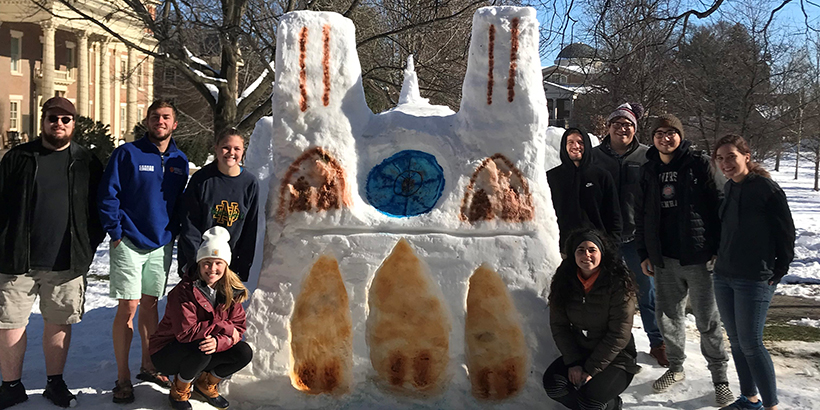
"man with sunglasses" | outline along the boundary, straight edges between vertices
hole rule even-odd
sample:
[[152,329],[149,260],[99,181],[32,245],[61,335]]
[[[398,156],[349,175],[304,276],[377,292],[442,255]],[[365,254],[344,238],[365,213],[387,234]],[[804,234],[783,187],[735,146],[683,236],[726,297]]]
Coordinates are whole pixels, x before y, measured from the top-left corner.
[[644,329],[650,342],[650,355],[656,359],[659,365],[668,366],[665,344],[656,320],[655,309],[655,291],[653,279],[642,274],[640,263],[642,259],[638,256],[635,239],[635,200],[639,192],[640,167],[646,162],[647,146],[640,143],[636,137],[638,121],[645,111],[640,103],[625,103],[618,106],[607,118],[608,134],[595,150],[596,154],[595,161],[612,175],[618,191],[622,224],[620,251],[626,265],[633,272],[638,289],[638,305]]
[[692,143],[685,139],[681,121],[673,115],[665,114],[653,120],[652,133],[654,146],[647,151],[647,162],[642,166],[641,183],[641,195],[636,202],[636,241],[642,269],[645,275],[654,277],[656,290],[656,316],[667,347],[669,369],[652,385],[655,392],[663,392],[685,378],[684,368],[686,332],[685,317],[687,294],[700,334],[701,350],[711,374],[715,390],[716,403],[720,408],[735,400],[729,388],[727,374],[728,356],[725,349],[723,333],[714,294],[713,281],[706,265],[717,253],[720,237],[720,223],[718,215],[719,194],[708,156],[690,149]]
[[86,148],[72,142],[77,115],[74,105],[64,97],[54,97],[45,102],[42,108],[42,130],[40,138],[12,149],[4,156],[0,165],[0,278],[0,363],[3,381],[0,391],[0,410],[28,400],[21,379],[27,338],[26,328],[35,298],[39,296],[40,310],[44,322],[43,341],[47,378],[44,396],[60,407],[76,406],[76,397],[68,389],[62,377],[71,338],[71,325],[80,321],[84,312],[85,278],[97,247],[104,238],[96,207],[96,195],[103,168],[101,162]]
[[149,339],[159,324],[157,301],[164,293],[172,258],[174,239],[179,232],[180,224],[174,212],[188,179],[188,160],[184,153],[178,149],[172,135],[177,126],[177,111],[172,101],[161,99],[149,105],[145,122],[148,131],[142,138],[122,145],[114,150],[107,165],[99,190],[99,208],[102,225],[110,237],[110,297],[119,301],[112,328],[112,336],[118,373],[113,392],[113,402],[128,403],[135,401],[129,365],[129,356],[133,334],[133,320],[139,307],[138,326],[141,342],[142,360],[137,379],[156,383],[170,388],[169,378],[156,372],[149,353]]

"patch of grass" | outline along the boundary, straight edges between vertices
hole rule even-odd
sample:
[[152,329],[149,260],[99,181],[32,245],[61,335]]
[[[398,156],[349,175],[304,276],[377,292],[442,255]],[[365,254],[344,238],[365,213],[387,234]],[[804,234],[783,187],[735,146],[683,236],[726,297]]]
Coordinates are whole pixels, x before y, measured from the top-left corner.
[[774,323],[772,324],[768,324],[764,327],[763,338],[767,341],[794,341],[815,342],[820,341],[820,328],[792,325],[784,323]]
[[88,274],[87,277],[88,280],[109,281],[110,280],[109,275],[93,274]]

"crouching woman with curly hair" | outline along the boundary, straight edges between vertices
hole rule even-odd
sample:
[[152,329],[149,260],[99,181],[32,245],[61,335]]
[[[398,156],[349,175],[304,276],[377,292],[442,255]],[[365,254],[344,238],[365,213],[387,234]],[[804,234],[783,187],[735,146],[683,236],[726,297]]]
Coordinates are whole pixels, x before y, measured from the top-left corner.
[[584,230],[572,233],[566,242],[565,252],[568,256],[558,268],[552,280],[549,298],[551,328],[554,340],[562,356],[555,360],[546,370],[543,380],[544,387],[549,397],[571,409],[586,410],[620,409],[623,405],[619,395],[628,387],[639,368],[636,362],[636,347],[631,333],[636,304],[634,283],[629,272],[618,254],[618,248],[607,242],[604,235],[592,230]]

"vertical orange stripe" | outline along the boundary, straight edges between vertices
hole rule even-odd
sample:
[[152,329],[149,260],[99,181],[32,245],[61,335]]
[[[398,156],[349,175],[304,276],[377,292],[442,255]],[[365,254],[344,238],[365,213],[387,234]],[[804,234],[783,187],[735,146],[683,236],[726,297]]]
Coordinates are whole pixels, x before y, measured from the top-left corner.
[[488,75],[487,98],[487,104],[490,105],[492,104],[492,92],[494,81],[493,75],[494,63],[494,52],[495,30],[495,26],[490,24],[489,31],[488,60]]
[[515,17],[512,21],[511,32],[511,45],[510,64],[507,90],[508,88],[508,102],[512,102],[514,99],[515,78],[517,66],[517,56],[519,44],[519,18]]
[[301,95],[300,102],[300,108],[302,112],[305,112],[308,108],[307,98],[308,98],[306,86],[306,45],[308,37],[308,27],[303,27],[300,32],[299,44],[300,52],[299,62],[300,68],[299,86]]
[[330,80],[330,32],[331,28],[330,25],[324,25],[323,28],[323,81],[324,85],[323,100],[323,105],[328,107],[330,100],[330,91],[331,87]]

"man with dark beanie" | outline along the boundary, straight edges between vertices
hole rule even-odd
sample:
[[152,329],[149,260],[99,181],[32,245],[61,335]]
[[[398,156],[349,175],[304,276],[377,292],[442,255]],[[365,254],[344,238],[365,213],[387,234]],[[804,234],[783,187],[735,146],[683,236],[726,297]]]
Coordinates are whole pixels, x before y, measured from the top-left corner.
[[592,162],[593,153],[589,135],[579,128],[568,128],[563,135],[559,149],[561,164],[547,172],[552,198],[558,221],[561,249],[564,250],[565,240],[572,231],[584,227],[598,230],[605,233],[616,243],[620,242],[621,220],[616,189],[612,177],[604,170]]
[[666,343],[670,368],[652,384],[655,392],[662,392],[685,378],[684,368],[686,331],[685,314],[687,293],[700,335],[701,350],[708,364],[714,385],[717,405],[723,406],[732,402],[734,398],[729,388],[727,376],[728,356],[725,349],[720,319],[715,300],[713,282],[706,265],[717,253],[720,236],[720,224],[718,216],[719,194],[707,155],[690,150],[691,142],[684,139],[683,126],[676,116],[665,114],[656,118],[651,127],[654,146],[647,151],[647,161],[641,168],[641,194],[636,202],[636,240],[643,273],[654,277],[656,290],[656,316]]
[[602,168],[610,173],[617,187],[622,226],[620,252],[628,268],[633,272],[638,288],[638,305],[643,326],[650,343],[650,355],[656,359],[659,365],[666,367],[668,363],[664,341],[656,321],[655,308],[655,292],[653,279],[642,274],[639,257],[636,250],[635,233],[635,201],[639,188],[640,166],[646,162],[647,146],[640,143],[636,137],[638,121],[644,110],[640,103],[624,103],[617,107],[607,118],[608,134],[595,150],[594,162]]

